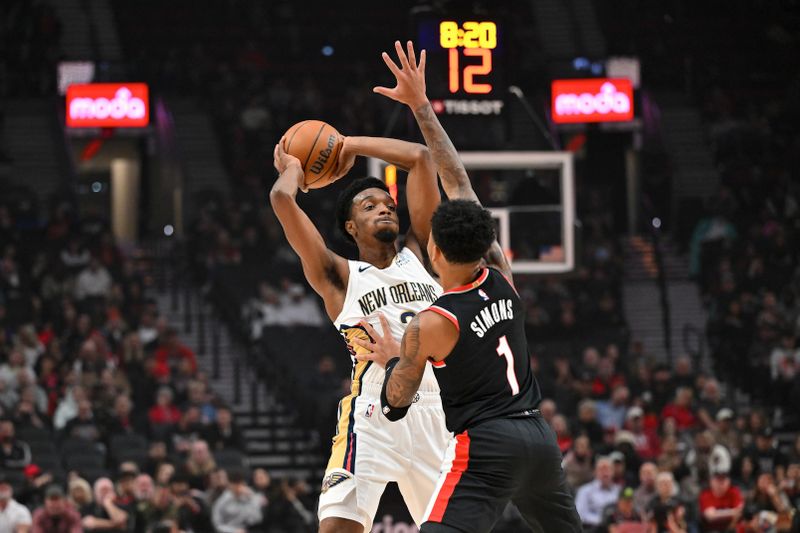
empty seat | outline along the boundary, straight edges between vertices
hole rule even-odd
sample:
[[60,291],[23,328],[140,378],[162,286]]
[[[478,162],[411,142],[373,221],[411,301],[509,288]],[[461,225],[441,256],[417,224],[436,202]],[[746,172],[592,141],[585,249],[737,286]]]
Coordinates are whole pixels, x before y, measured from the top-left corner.
[[24,427],[26,428],[21,428],[16,431],[16,437],[20,440],[30,444],[37,442],[53,442],[53,434],[48,430],[43,428],[31,427]]
[[60,447],[62,455],[67,456],[73,456],[77,455],[81,456],[90,455],[98,455],[105,459],[105,448],[103,444],[78,438],[68,438],[62,442],[61,447]]
[[233,469],[240,469],[246,467],[246,459],[243,453],[238,450],[232,449],[226,449],[224,450],[219,450],[214,452],[214,457],[218,467],[228,470]]

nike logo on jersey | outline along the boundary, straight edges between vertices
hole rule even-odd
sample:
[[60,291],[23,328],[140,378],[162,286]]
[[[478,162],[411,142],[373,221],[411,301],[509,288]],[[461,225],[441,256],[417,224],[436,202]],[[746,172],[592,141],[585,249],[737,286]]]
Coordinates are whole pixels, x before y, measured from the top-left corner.
[[368,269],[372,267],[372,265],[367,265],[369,266],[361,266],[358,268],[358,272],[360,273],[363,272]]

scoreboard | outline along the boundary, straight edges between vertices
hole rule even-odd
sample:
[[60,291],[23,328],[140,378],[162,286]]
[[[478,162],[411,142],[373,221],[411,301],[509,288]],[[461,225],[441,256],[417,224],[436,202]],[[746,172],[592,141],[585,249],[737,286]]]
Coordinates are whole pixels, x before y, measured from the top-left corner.
[[461,16],[449,13],[439,14],[428,12],[416,19],[417,47],[427,50],[426,78],[428,95],[433,108],[459,148],[496,148],[500,146],[506,130],[505,115],[506,99],[508,92],[505,71],[504,24],[499,17],[476,16],[472,13]]

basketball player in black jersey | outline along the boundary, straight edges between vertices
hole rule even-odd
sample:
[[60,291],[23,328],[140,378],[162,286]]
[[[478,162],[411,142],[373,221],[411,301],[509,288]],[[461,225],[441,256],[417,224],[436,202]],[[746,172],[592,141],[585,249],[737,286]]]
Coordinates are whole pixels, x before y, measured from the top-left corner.
[[[444,294],[426,312],[420,313],[410,321],[400,345],[365,324],[374,342],[358,342],[372,352],[359,357],[385,365],[386,373],[381,399],[383,415],[393,421],[403,418],[412,403],[428,360],[432,362],[439,384],[448,427],[455,435],[444,461],[439,484],[429,504],[420,533],[489,532],[509,501],[513,501],[534,531],[553,533],[581,531],[581,523],[561,467],[561,454],[554,433],[537,411],[541,396],[529,364],[523,305],[511,282],[509,264],[491,251],[498,249],[491,215],[474,200],[453,200],[440,205],[434,213],[427,249],[433,270],[439,275]],[[385,53],[383,58],[399,82],[394,89],[379,88],[375,91],[411,106],[439,171],[467,175],[456,151],[433,113],[425,95],[423,50],[418,68],[409,42],[410,63],[400,44],[395,45],[403,68],[399,69]],[[488,256],[499,269],[485,266]]]

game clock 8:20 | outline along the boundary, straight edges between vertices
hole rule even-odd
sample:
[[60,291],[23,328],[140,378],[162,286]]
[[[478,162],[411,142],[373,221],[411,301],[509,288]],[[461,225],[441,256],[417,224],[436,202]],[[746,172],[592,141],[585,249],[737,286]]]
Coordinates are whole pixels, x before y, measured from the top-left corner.
[[[489,94],[493,88],[491,83],[480,83],[475,77],[489,75],[492,71],[492,51],[497,45],[497,28],[495,23],[490,21],[466,21],[460,26],[456,21],[441,21],[439,27],[439,40],[441,47],[448,50],[448,86],[450,93],[457,93],[462,87],[466,93],[475,94]],[[480,63],[467,65],[461,68],[460,54],[459,49],[463,47],[463,56],[480,58]]]

